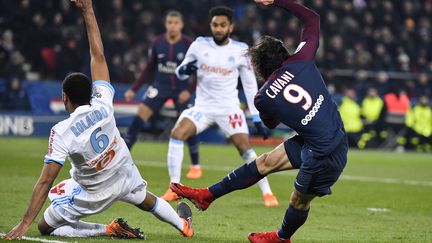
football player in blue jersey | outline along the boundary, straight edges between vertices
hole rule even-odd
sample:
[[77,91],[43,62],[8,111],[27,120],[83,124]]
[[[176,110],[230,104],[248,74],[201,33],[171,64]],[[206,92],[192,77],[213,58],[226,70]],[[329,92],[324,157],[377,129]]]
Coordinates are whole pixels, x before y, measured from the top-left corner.
[[252,47],[248,51],[255,69],[266,81],[255,97],[255,104],[260,113],[261,120],[270,128],[274,128],[281,122],[296,131],[297,135],[281,144],[271,151],[260,156],[253,162],[242,166],[233,171],[219,182],[207,188],[190,188],[177,183],[171,183],[171,189],[180,196],[191,200],[199,209],[206,210],[214,200],[233,191],[249,187],[268,174],[284,170],[299,169],[291,196],[289,206],[284,216],[280,229],[268,232],[250,233],[248,239],[252,242],[289,242],[296,230],[304,224],[307,218],[311,202],[316,196],[320,197],[331,193],[330,187],[337,181],[347,162],[348,143],[343,124],[336,105],[332,100],[319,71],[314,62],[315,55],[319,45],[320,31],[320,18],[318,14],[292,0],[254,0],[260,4],[267,5],[272,4],[288,11],[300,19],[303,24],[301,41],[296,51],[292,55],[288,52],[282,41],[269,36],[263,37],[260,43]]
[[[148,62],[145,69],[129,90],[124,94],[126,101],[131,101],[143,83],[153,81],[144,96],[143,100],[138,109],[138,113],[134,118],[127,132],[125,139],[129,149],[133,146],[144,123],[148,121],[156,113],[160,110],[168,99],[173,99],[178,115],[189,106],[191,94],[194,91],[195,85],[194,81],[190,84],[186,81],[179,80],[176,76],[175,70],[182,61],[192,41],[190,38],[182,34],[183,22],[183,18],[180,12],[172,10],[167,13],[165,19],[165,26],[166,32],[156,37],[151,44],[148,54]],[[198,149],[199,145],[197,136],[191,136],[187,141],[189,148],[192,165],[187,175],[189,179],[197,179],[201,177],[202,173],[199,164],[199,154]]]

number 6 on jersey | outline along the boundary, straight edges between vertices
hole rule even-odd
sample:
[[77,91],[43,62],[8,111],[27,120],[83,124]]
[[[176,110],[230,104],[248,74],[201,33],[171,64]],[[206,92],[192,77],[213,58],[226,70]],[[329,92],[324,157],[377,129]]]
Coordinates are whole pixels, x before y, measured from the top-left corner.
[[91,135],[90,140],[93,150],[97,153],[102,153],[109,144],[109,139],[107,135],[103,133],[98,136],[97,137],[97,133],[101,131],[101,128],[99,127],[93,131]]

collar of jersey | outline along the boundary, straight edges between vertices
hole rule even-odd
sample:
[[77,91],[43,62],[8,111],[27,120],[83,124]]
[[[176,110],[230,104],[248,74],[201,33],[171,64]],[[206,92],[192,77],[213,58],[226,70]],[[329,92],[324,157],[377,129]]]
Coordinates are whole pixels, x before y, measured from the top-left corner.
[[70,114],[70,116],[74,116],[78,114],[82,113],[89,109],[92,106],[88,105],[82,105],[78,107]]
[[211,44],[216,47],[221,48],[223,48],[230,45],[232,43],[232,39],[230,38],[228,38],[229,42],[225,45],[221,46],[217,44],[216,43],[213,38],[212,36],[211,39]]

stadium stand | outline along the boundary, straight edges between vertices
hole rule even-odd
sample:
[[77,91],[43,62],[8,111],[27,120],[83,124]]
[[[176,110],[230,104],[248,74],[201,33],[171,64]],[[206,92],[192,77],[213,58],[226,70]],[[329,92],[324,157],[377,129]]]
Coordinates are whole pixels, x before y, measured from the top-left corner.
[[[425,96],[432,100],[432,20],[432,0],[410,0],[401,2],[386,0],[360,0],[344,1],[304,0],[303,2],[321,14],[322,36],[321,44],[317,57],[317,63],[334,95],[336,102],[341,101],[345,90],[353,90],[358,104],[366,97],[368,89],[375,88],[383,100],[393,92],[406,94],[412,106],[417,105],[419,97]],[[17,109],[21,110],[30,109],[37,114],[49,114],[51,111],[45,107],[35,106],[34,102],[48,97],[43,93],[39,93],[31,88],[35,80],[60,80],[69,72],[78,70],[89,74],[88,56],[83,25],[78,23],[82,21],[77,12],[71,10],[70,0],[20,0],[14,1],[0,0],[0,78],[1,110]],[[209,35],[206,11],[201,11],[217,4],[227,4],[235,9],[236,28],[233,38],[252,44],[262,35],[267,34],[283,39],[292,52],[299,41],[295,38],[301,27],[294,17],[287,19],[282,10],[276,11],[260,7],[248,0],[231,1],[227,0],[207,1],[185,0],[144,1],[138,0],[111,0],[104,4],[98,4],[96,10],[100,22],[113,82],[121,85],[131,83],[146,65],[146,52],[151,40],[154,36],[163,32],[162,16],[168,9],[177,9],[185,14],[185,33],[191,36]],[[11,82],[16,79],[25,81],[26,85],[13,97],[23,100],[23,92],[30,98],[30,102],[10,102]],[[365,130],[359,133],[360,148],[367,147],[362,135],[371,133],[370,126],[365,126]],[[378,146],[383,146],[396,139],[389,141],[384,134]],[[405,128],[405,115],[402,115],[398,124]],[[398,127],[394,137],[405,134]],[[392,146],[400,144],[396,142]]]

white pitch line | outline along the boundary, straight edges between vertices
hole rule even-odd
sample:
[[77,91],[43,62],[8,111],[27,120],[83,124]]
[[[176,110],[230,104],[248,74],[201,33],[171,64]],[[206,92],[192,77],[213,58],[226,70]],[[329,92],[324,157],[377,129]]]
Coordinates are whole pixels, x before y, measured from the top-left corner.
[[[63,241],[53,240],[49,240],[41,238],[28,237],[24,236],[20,239],[22,240],[35,241],[39,242],[52,243],[68,243],[70,242]],[[0,233],[0,237],[4,238],[3,237],[7,234],[3,233]]]
[[[432,181],[405,180],[403,179],[388,178],[361,176],[343,175],[341,176],[341,180],[353,181],[360,182],[372,182],[390,184],[397,184],[417,186],[423,186],[432,187]],[[233,166],[204,165],[203,168],[205,170],[229,172],[236,168],[236,166],[233,162]],[[158,161],[152,161],[138,160],[134,162],[139,166],[161,167],[165,167],[167,166],[166,162]],[[281,173],[276,173],[273,175],[282,176],[287,176],[285,175],[296,176],[292,173],[289,173],[288,171],[285,171]],[[184,165],[182,166],[185,168],[188,166]]]

